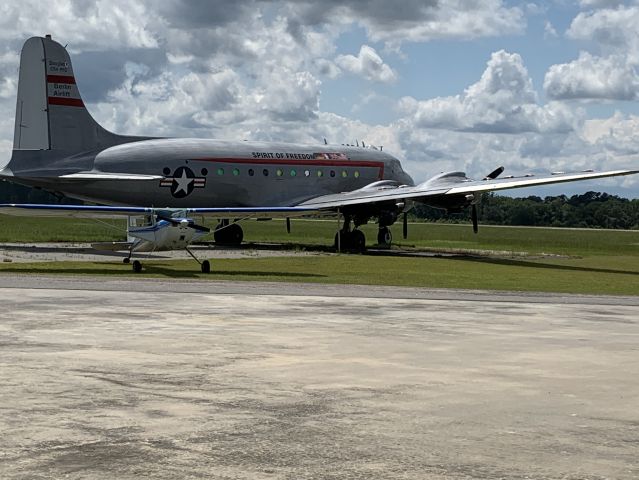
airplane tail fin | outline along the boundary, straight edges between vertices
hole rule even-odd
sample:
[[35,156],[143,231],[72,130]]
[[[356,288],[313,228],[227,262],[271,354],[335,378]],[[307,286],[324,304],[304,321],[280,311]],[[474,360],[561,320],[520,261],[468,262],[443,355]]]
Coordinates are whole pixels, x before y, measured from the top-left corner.
[[47,35],[46,37],[32,37],[25,42],[21,53],[13,149],[18,151],[31,150],[53,150],[62,151],[68,154],[100,149],[133,140],[133,138],[116,135],[102,128],[92,117],[85,107],[76,83],[69,55],[64,47]]

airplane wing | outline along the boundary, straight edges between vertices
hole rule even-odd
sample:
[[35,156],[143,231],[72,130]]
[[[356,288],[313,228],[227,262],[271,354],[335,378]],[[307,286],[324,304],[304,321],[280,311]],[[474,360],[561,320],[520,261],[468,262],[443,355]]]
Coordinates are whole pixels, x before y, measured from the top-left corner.
[[457,198],[478,193],[558,183],[626,175],[639,173],[639,170],[617,170],[601,172],[588,171],[576,173],[560,173],[539,177],[528,175],[519,177],[487,178],[480,180],[472,180],[466,177],[463,172],[450,172],[439,175],[416,186],[399,185],[390,181],[380,181],[358,190],[321,196],[302,202],[299,206],[312,208],[320,210],[333,209],[367,204],[409,200],[413,200],[425,203],[433,202],[437,204],[444,204]]
[[318,212],[315,208],[299,206],[283,207],[242,207],[200,208],[164,208],[111,206],[31,204],[0,204],[0,214],[20,216],[47,217],[65,217],[84,218],[130,216],[143,215],[160,215],[171,216],[176,213],[182,216],[189,216],[194,215],[221,218],[258,218],[295,217]]
[[38,204],[0,204],[0,214],[31,216],[59,216],[85,218],[105,216],[121,216],[158,214],[187,216],[194,215],[221,218],[273,218],[296,217],[314,214],[334,212],[341,208],[410,200],[437,205],[469,204],[467,196],[485,192],[591,179],[636,174],[639,170],[616,170],[600,172],[561,173],[538,177],[528,175],[519,177],[487,178],[480,180],[471,180],[462,172],[452,172],[441,174],[416,186],[399,185],[392,181],[380,181],[356,190],[334,194],[319,196],[296,205],[286,206],[174,208],[130,207],[124,206],[60,205]]

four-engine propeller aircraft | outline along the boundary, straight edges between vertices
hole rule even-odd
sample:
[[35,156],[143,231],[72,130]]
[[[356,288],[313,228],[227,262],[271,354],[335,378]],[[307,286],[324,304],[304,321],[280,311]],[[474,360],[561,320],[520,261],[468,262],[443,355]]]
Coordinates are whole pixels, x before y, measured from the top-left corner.
[[[592,171],[554,174],[541,177],[498,177],[504,170],[500,167],[480,180],[471,180],[462,172],[443,173],[416,185],[395,157],[372,146],[364,147],[256,142],[122,136],[106,131],[89,114],[80,95],[67,50],[48,36],[27,39],[21,54],[13,152],[10,162],[0,173],[0,178],[102,205],[94,206],[23,204],[0,204],[0,213],[39,216],[81,216],[120,215],[128,217],[128,242],[105,245],[111,249],[129,250],[128,262],[133,252],[187,248],[192,241],[209,232],[209,228],[196,224],[195,218],[209,216],[221,219],[214,233],[215,241],[223,243],[241,243],[243,235],[240,225],[227,219],[290,217],[321,213],[333,214],[345,219],[334,240],[338,249],[364,250],[365,235],[357,227],[375,218],[379,225],[378,244],[391,244],[390,227],[403,214],[406,236],[406,213],[416,201],[453,211],[471,207],[474,232],[478,230],[476,205],[483,192],[638,173],[638,170]],[[200,263],[204,273],[210,270],[209,261]],[[134,271],[142,269],[139,261],[133,261]]]

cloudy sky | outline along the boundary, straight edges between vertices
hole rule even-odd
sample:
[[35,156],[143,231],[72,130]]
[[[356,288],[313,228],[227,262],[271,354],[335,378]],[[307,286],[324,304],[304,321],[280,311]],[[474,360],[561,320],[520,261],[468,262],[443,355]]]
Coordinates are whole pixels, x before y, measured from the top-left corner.
[[[639,1],[591,0],[556,0],[517,2],[494,0],[321,0],[274,1],[262,0],[166,0],[161,2],[126,0],[24,0],[0,4],[0,165],[9,158],[12,146],[19,51],[27,37],[49,33],[70,51],[79,88],[92,114],[106,127],[118,133],[153,135],[310,142],[353,143],[357,140],[382,146],[397,156],[417,181],[446,170],[463,170],[478,178],[502,164],[510,174],[563,170],[639,168]],[[551,193],[601,190],[639,198],[638,176],[532,192]]]

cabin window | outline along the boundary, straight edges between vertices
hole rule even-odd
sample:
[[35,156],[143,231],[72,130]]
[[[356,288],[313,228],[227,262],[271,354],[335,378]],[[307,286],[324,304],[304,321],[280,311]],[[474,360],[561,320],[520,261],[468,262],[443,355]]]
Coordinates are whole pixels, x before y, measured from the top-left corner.
[[279,178],[280,177],[283,175],[283,170],[279,169],[276,170],[276,174]]
[[304,173],[305,177],[309,177],[310,176],[310,172],[309,170],[305,170]]
[[335,177],[336,173],[333,169],[332,171],[331,169],[330,174],[331,177]]
[[268,169],[263,169],[263,176],[268,176],[269,174],[269,173]]
[[360,176],[360,172],[356,170],[354,173],[354,177],[357,178],[361,177]]
[[346,178],[348,174],[347,175],[347,171],[343,170],[341,173],[341,176],[344,178]]
[[217,175],[224,175],[224,169],[220,167],[220,168],[217,169]]
[[232,172],[234,176],[238,176],[240,173],[239,169],[235,168],[232,171]]
[[250,176],[254,176],[254,171],[253,169],[249,169],[248,171],[248,175]]
[[297,170],[293,169],[290,171],[290,175],[291,177],[295,177],[296,175],[296,171]]
[[323,177],[323,172],[322,170],[318,170],[317,172],[317,176],[319,177]]
[[201,171],[202,176],[207,176],[208,174],[208,170],[206,168],[202,168]]
[[166,176],[170,175],[171,171],[168,167],[165,167],[163,170],[163,174]]

